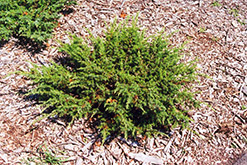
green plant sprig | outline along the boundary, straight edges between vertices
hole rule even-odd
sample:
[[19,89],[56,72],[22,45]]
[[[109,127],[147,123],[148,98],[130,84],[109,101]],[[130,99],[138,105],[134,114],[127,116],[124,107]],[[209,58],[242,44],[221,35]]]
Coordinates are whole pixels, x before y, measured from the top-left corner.
[[32,80],[37,87],[28,93],[31,94],[39,94],[39,100],[45,109],[53,107],[52,115],[56,114],[61,117],[67,116],[71,116],[71,122],[79,118],[93,119],[105,140],[108,135],[117,134],[123,134],[126,138],[129,136],[135,137],[139,134],[150,136],[157,134],[162,134],[161,129],[179,126],[186,127],[191,119],[187,116],[187,112],[194,107],[198,107],[199,103],[193,97],[194,93],[190,92],[191,82],[196,81],[197,75],[195,72],[196,66],[193,62],[183,63],[179,60],[183,57],[182,48],[171,47],[164,33],[160,33],[146,38],[144,31],[141,31],[137,25],[137,16],[132,22],[131,26],[127,25],[128,20],[119,24],[115,22],[109,26],[105,33],[105,37],[95,37],[91,34],[85,40],[79,37],[73,36],[70,44],[62,44],[60,50],[68,55],[70,59],[67,65],[59,65],[53,62],[48,67],[46,66],[39,68],[35,65],[30,71],[21,73]]
[[25,37],[31,39],[40,44],[44,42],[49,38],[51,38],[53,29],[57,26],[57,21],[60,16],[59,12],[67,5],[75,4],[75,0],[15,0],[0,0],[0,40],[7,40],[13,36],[18,36]]

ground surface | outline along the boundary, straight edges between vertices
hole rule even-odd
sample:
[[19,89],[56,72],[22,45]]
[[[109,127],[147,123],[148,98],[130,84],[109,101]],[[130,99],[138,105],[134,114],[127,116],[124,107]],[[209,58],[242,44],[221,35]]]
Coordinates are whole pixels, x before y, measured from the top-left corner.
[[[54,38],[48,42],[46,49],[40,52],[36,52],[26,43],[13,38],[9,41],[1,44],[0,53],[0,164],[21,164],[30,159],[42,158],[47,148],[49,153],[53,153],[58,157],[70,159],[64,164],[140,164],[144,163],[169,164],[232,164],[246,151],[247,135],[247,76],[247,23],[247,0],[225,0],[219,1],[219,5],[210,0],[128,0],[124,1],[116,0],[79,0],[77,5],[73,7],[73,12],[67,15],[62,16],[60,20],[60,26],[54,30]],[[109,23],[115,18],[121,20],[125,18],[125,14],[131,16],[135,14],[139,12],[139,22],[140,26],[147,29],[148,34],[152,34],[166,27],[167,34],[179,30],[172,36],[171,41],[174,45],[180,45],[185,41],[189,41],[185,49],[187,53],[186,60],[198,58],[198,73],[207,74],[211,78],[200,77],[199,82],[194,89],[202,92],[195,97],[204,103],[200,109],[194,111],[190,114],[194,120],[191,124],[190,130],[175,129],[170,133],[170,137],[159,137],[138,142],[126,141],[120,137],[113,140],[110,144],[102,146],[95,140],[96,134],[83,124],[83,120],[79,120],[70,128],[66,128],[61,120],[43,120],[35,125],[34,129],[30,128],[31,123],[36,119],[41,110],[30,101],[26,100],[18,91],[28,88],[28,80],[19,75],[12,75],[6,78],[7,73],[21,69],[27,69],[29,65],[27,61],[47,65],[48,60],[60,55],[56,48],[58,46],[57,39],[68,42],[68,36],[65,31],[71,32],[79,36],[87,35],[85,27],[91,29],[95,35],[101,35],[104,28],[104,22]]]

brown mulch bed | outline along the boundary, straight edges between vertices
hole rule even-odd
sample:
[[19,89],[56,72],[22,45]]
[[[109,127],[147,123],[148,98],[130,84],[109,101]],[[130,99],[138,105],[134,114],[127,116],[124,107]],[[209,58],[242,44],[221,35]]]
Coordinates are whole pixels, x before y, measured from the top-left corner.
[[[5,43],[0,43],[0,149],[0,164],[22,164],[29,158],[38,158],[46,148],[58,157],[70,159],[65,164],[141,164],[145,163],[166,164],[233,164],[246,149],[247,137],[247,76],[247,4],[245,0],[219,0],[220,6],[212,6],[213,1],[191,0],[78,0],[78,5],[73,6],[73,12],[60,18],[60,26],[54,30],[54,38],[50,40],[47,48],[38,52],[29,44],[24,41],[20,41],[14,38]],[[66,128],[62,120],[43,120],[30,129],[31,124],[42,110],[34,102],[24,98],[21,93],[27,90],[30,82],[21,76],[15,75],[6,76],[9,72],[21,69],[25,71],[30,65],[27,61],[47,65],[51,59],[61,55],[57,50],[58,44],[55,40],[61,40],[69,43],[68,31],[81,37],[87,35],[85,28],[89,28],[96,35],[100,35],[105,27],[104,22],[108,24],[116,18],[120,20],[126,19],[124,14],[132,16],[139,11],[139,22],[140,26],[147,29],[148,34],[153,34],[165,27],[168,35],[179,29],[171,38],[171,42],[175,45],[181,45],[184,41],[189,41],[185,49],[187,60],[198,58],[198,72],[210,77],[201,76],[194,90],[202,91],[196,95],[197,99],[203,102],[201,109],[194,110],[191,114],[193,121],[189,130],[174,129],[167,137],[159,137],[146,140],[142,139],[138,142],[123,139],[119,137],[114,139],[108,144],[101,146],[97,140],[97,134],[83,124],[83,119],[79,120],[70,128]]]

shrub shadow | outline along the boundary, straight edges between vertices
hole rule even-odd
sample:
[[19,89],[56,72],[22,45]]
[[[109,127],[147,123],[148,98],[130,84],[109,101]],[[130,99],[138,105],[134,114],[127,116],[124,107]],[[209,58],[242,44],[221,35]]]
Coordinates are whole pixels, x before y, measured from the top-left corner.
[[[18,40],[14,41],[14,46],[18,47],[22,47],[21,48],[26,50],[32,54],[33,55],[37,53],[39,53],[43,51],[46,47],[43,43],[39,43],[35,42],[31,39],[25,37],[13,35],[15,36],[12,37]],[[0,43],[0,48],[4,47],[10,40],[1,40]]]
[[0,48],[4,47],[7,42],[8,44],[8,41],[4,40],[0,40]]
[[29,52],[32,53],[33,56],[34,54],[42,52],[46,47],[43,43],[34,42],[33,40],[25,37],[19,36],[13,36],[18,39],[15,43],[15,46],[21,46],[21,48],[25,49]]
[[62,14],[65,16],[66,16],[74,12],[75,10],[71,8],[66,8],[61,11],[59,12]]

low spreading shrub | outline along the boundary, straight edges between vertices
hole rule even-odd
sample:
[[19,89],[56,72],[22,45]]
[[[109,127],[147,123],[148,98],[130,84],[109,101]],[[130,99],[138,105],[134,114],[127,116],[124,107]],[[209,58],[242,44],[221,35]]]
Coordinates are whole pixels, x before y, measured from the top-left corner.
[[45,110],[50,108],[53,112],[43,115],[48,116],[70,117],[72,123],[77,118],[86,118],[90,121],[95,121],[97,127],[104,139],[109,135],[113,134],[118,135],[123,134],[126,138],[130,136],[134,137],[139,134],[148,135],[161,134],[160,130],[178,126],[186,127],[190,120],[187,114],[188,110],[200,104],[193,98],[194,93],[190,92],[190,85],[196,78],[194,62],[182,63],[181,60],[183,54],[182,49],[170,46],[167,38],[163,32],[157,34],[149,37],[145,37],[145,32],[138,27],[137,18],[132,21],[132,25],[128,26],[128,20],[119,24],[115,22],[109,26],[103,37],[95,37],[91,34],[84,39],[72,35],[71,44],[62,44],[60,50],[66,53],[70,60],[66,60],[66,65],[60,65],[54,62],[49,66],[44,66],[40,68],[36,65],[27,72],[21,73],[33,81],[36,87],[29,94],[39,94],[38,98]]
[[33,40],[38,43],[42,43],[52,36],[53,28],[57,26],[57,19],[60,17],[59,12],[63,10],[65,5],[69,5],[76,2],[72,0],[0,0],[0,40],[8,40],[12,36],[19,36],[28,38]]

